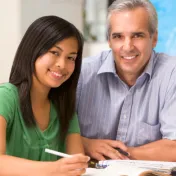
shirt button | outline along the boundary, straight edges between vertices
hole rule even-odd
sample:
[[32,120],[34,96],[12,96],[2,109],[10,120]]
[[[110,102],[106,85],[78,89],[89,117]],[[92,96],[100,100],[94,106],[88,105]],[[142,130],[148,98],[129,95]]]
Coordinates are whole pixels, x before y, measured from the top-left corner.
[[127,117],[126,115],[123,116],[125,120]]
[[49,145],[47,144],[46,143],[45,148],[49,148]]

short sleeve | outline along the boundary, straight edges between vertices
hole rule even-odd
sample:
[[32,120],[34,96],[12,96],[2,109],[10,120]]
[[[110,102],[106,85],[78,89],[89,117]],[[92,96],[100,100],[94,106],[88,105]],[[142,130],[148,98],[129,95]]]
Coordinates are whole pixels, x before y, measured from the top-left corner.
[[76,110],[78,113],[78,109],[81,92],[82,86],[82,74],[80,74],[77,87],[76,94]]
[[75,113],[71,121],[70,122],[69,128],[68,131],[69,135],[71,133],[80,133],[80,131],[78,119],[77,114]]
[[14,89],[16,88],[11,87],[14,85],[10,86],[10,84],[3,84],[1,85],[0,86],[0,115],[4,117],[9,125],[9,122],[10,124],[12,120],[15,112],[16,103],[15,99],[16,99],[15,91]]
[[165,103],[160,115],[161,129],[160,128],[162,135],[163,133],[163,138],[169,139],[172,140],[176,140],[176,70],[174,70],[171,76],[168,86],[167,93],[165,99]]

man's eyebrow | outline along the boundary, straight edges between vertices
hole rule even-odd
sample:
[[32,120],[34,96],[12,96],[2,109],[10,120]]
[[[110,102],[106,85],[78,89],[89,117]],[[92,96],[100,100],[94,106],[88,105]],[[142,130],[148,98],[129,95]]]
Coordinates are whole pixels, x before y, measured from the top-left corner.
[[118,32],[114,32],[114,33],[111,34],[113,35],[120,35],[122,33]]
[[[64,50],[60,47],[56,45],[53,46],[55,47],[61,51],[63,52]],[[77,52],[72,52],[69,54],[76,54],[77,56]]]
[[136,34],[139,35],[145,35],[145,33],[141,31],[139,32],[134,32],[131,34],[136,35]]
[[114,34],[113,32],[111,36],[115,36],[123,34],[119,32],[114,32]]
[[[145,35],[145,33],[141,31],[137,32],[132,32],[133,35],[137,34],[140,35]],[[122,35],[122,33],[120,32],[115,32],[111,34],[113,35],[111,36],[118,35]]]

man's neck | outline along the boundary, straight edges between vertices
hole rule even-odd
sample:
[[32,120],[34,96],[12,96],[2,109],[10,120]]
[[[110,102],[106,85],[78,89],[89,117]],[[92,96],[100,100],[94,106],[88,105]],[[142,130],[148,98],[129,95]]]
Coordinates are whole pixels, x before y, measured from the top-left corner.
[[122,81],[126,83],[129,87],[131,87],[135,84],[137,79],[139,76],[139,74],[122,74],[118,73],[118,74]]

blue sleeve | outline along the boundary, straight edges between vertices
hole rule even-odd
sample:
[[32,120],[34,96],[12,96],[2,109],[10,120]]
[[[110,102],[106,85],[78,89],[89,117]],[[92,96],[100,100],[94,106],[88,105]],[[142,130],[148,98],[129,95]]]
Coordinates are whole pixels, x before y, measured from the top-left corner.
[[76,111],[78,114],[78,109],[80,97],[81,96],[82,82],[82,74],[80,74],[80,75],[77,87],[76,98]]
[[176,71],[175,69],[172,73],[168,86],[166,95],[165,100],[164,106],[161,112],[160,117],[161,128],[160,129],[163,136],[163,138],[169,139],[172,140],[176,140]]

